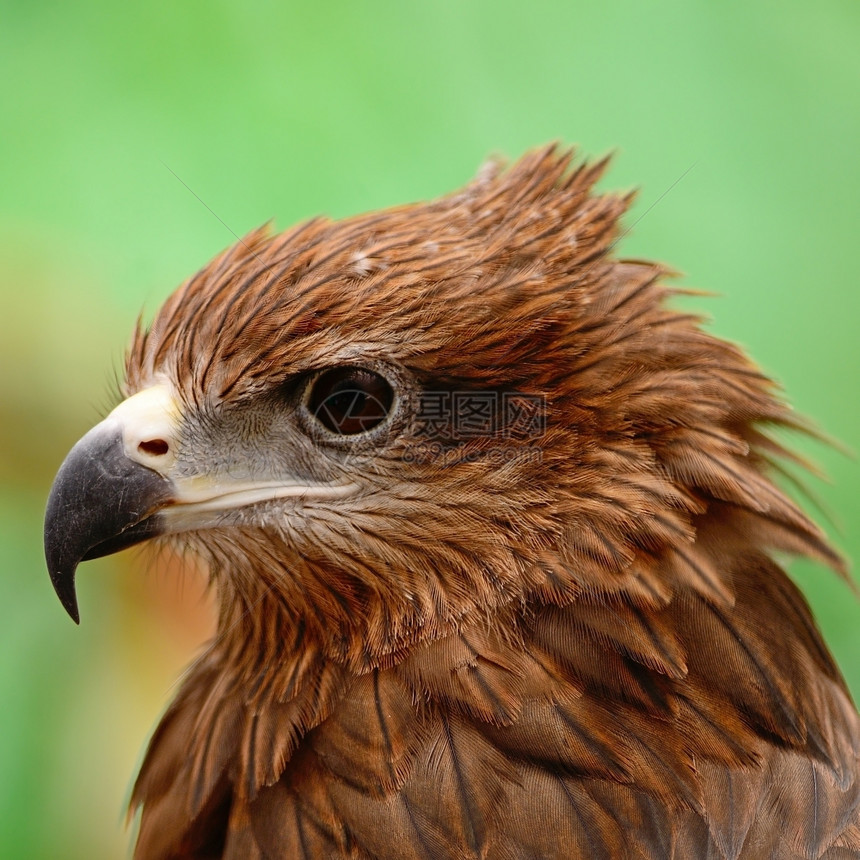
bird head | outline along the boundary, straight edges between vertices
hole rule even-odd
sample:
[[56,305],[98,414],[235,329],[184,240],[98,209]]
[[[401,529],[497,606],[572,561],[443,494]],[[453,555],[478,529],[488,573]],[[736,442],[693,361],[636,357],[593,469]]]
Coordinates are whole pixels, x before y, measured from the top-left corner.
[[59,471],[46,512],[46,553],[54,587],[67,610],[77,620],[74,580],[77,563],[150,539],[168,540],[203,557],[220,596],[221,626],[245,630],[261,604],[293,629],[299,626],[330,658],[363,667],[393,660],[417,642],[442,636],[465,617],[492,619],[531,600],[562,604],[581,594],[623,594],[636,602],[660,604],[682,580],[716,600],[731,601],[731,584],[703,558],[690,558],[697,517],[721,502],[770,521],[773,544],[793,529],[824,553],[818,532],[787,500],[764,487],[752,449],[762,441],[755,423],[791,420],[766,381],[737,349],[701,331],[696,318],[666,308],[661,266],[613,259],[610,252],[630,197],[592,192],[605,163],[570,168],[571,156],[551,148],[528,155],[509,169],[492,163],[466,188],[442,199],[336,222],[319,218],[276,236],[261,228],[226,250],[170,297],[148,329],[137,328],[126,360],[125,400],[76,445]]

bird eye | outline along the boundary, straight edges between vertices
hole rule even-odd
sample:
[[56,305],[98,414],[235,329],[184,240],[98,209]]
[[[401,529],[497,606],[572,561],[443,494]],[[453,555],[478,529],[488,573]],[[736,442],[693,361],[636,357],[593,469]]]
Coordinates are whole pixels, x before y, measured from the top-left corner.
[[371,430],[385,420],[391,409],[394,399],[394,392],[388,381],[378,373],[367,369],[355,367],[343,367],[328,370],[319,375],[312,384],[307,401],[307,409],[328,430],[339,435],[354,435]]

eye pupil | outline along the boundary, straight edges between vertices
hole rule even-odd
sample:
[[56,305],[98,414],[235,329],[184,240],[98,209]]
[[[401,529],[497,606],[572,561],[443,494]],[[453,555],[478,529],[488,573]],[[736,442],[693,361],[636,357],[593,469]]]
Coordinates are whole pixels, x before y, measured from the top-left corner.
[[394,398],[394,393],[388,381],[381,375],[365,368],[345,367],[325,371],[313,382],[307,404],[309,411],[326,429],[339,435],[353,435],[368,431],[383,422],[390,412]]

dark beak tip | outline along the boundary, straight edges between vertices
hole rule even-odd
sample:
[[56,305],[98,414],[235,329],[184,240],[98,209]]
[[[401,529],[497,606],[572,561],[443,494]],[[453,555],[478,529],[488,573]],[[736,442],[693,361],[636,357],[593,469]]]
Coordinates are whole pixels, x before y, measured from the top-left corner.
[[68,605],[64,604],[64,607],[71,618],[76,625],[80,626],[80,618],[78,609],[76,605]]
[[67,613],[76,624],[80,625],[80,618],[75,586],[75,574],[74,569],[69,573],[52,567],[49,568],[51,581],[56,594]]

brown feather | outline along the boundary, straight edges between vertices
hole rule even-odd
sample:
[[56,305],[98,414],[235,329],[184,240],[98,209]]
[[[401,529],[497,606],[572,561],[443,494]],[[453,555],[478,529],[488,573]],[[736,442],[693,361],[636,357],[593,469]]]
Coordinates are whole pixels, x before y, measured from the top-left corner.
[[128,394],[167,376],[197,421],[188,428],[188,445],[267,403],[290,382],[331,366],[379,362],[398,368],[409,392],[509,392],[545,398],[546,426],[538,438],[487,431],[467,440],[446,438],[429,458],[411,455],[430,440],[416,421],[405,423],[372,450],[356,450],[337,467],[363,483],[349,505],[307,502],[277,524],[253,521],[183,536],[207,562],[221,605],[218,636],[187,679],[153,738],[132,797],[142,814],[136,857],[143,858],[596,858],[843,858],[860,856],[860,721],[804,599],[770,555],[778,549],[843,567],[822,533],[773,481],[771,462],[789,455],[766,431],[799,425],[768,379],[735,347],[704,332],[697,317],[671,310],[666,268],[646,262],[618,260],[611,255],[630,197],[593,192],[606,163],[573,166],[572,154],[549,146],[507,168],[490,163],[470,185],[446,198],[335,222],[320,218],[273,237],[262,227],[220,255],[168,300],[149,330],[138,328],[127,359]]

